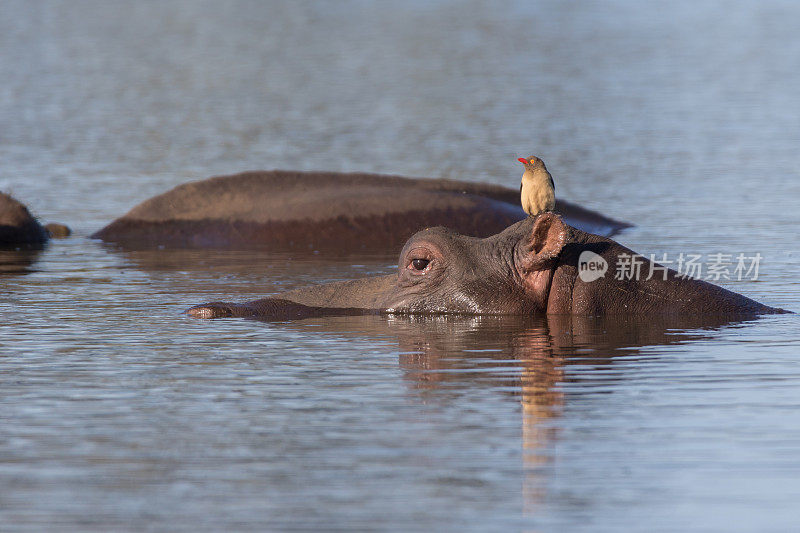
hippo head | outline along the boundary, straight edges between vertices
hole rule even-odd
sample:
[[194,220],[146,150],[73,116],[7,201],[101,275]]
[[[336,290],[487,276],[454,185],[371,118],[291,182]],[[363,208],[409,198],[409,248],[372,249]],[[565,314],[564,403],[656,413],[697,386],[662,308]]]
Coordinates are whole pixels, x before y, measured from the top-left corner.
[[[439,226],[420,231],[409,239],[402,250],[396,274],[312,286],[241,304],[214,302],[193,307],[187,313],[196,317],[246,316],[280,320],[336,314],[363,314],[367,313],[505,315],[568,314],[591,316],[619,314],[755,314],[781,312],[705,281],[688,278],[670,270],[665,275],[632,279],[603,275],[586,278],[579,274],[580,257],[587,252],[606,265],[616,265],[620,257],[632,257],[635,253],[612,240],[583,232],[565,224],[559,216],[547,212],[514,224],[498,234],[485,238],[468,237]],[[648,272],[651,262],[636,254],[644,272]]]
[[382,307],[388,313],[532,314],[546,312],[549,291],[558,256],[566,242],[568,229],[559,216],[547,212],[533,220],[525,220],[492,237],[482,239],[461,235],[442,227],[430,228],[417,233],[409,239],[400,254],[396,282],[388,292]]

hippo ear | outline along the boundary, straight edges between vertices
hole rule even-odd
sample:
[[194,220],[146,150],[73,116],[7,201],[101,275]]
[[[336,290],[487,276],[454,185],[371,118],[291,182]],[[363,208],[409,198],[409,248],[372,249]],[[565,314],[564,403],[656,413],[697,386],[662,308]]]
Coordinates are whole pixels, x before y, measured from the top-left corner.
[[567,240],[568,227],[559,216],[549,212],[539,215],[535,220],[530,233],[520,245],[518,249],[520,268],[526,273],[547,268],[557,259]]

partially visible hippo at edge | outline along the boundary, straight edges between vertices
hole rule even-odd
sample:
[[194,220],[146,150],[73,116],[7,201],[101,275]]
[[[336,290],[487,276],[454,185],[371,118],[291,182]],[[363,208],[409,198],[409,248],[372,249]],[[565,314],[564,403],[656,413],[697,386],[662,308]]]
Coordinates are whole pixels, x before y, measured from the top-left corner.
[[[655,276],[648,280],[651,262],[612,240],[567,226],[560,216],[549,212],[514,224],[498,234],[484,239],[464,236],[442,227],[431,228],[418,232],[406,243],[401,253],[396,274],[313,286],[242,304],[215,302],[199,305],[188,310],[189,315],[200,318],[235,316],[279,320],[297,319],[315,316],[379,313],[400,314],[542,315],[547,314],[582,315],[648,314],[753,316],[758,314],[783,312],[704,281],[684,278],[671,270],[655,270]],[[583,251],[591,251],[611,266],[605,276],[587,283],[579,274],[578,261]],[[618,258],[633,255],[642,262],[640,280],[617,280],[613,270]]]
[[0,192],[0,248],[40,248],[47,242],[50,237],[64,237],[69,235],[70,229],[61,224],[49,224],[43,227],[24,205],[6,193]]
[[[440,179],[417,179],[361,173],[303,172],[275,170],[218,177],[184,184],[146,201],[91,236],[127,249],[170,248],[310,248],[343,252],[365,249],[395,250],[417,231],[426,227],[442,225],[464,234],[484,237],[495,234],[526,216],[520,205],[519,191],[501,186]],[[630,225],[560,200],[555,208],[572,226],[609,236]]]

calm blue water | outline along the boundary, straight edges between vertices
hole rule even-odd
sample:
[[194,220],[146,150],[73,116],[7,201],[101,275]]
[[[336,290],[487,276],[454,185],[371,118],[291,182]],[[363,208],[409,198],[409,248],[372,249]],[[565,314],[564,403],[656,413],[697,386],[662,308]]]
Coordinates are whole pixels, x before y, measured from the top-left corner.
[[636,225],[618,239],[643,254],[762,254],[758,281],[721,280],[722,285],[768,304],[799,311],[800,147],[800,7],[790,1],[598,2],[186,2],[1,2],[0,20],[0,190],[11,192],[43,220],[68,223],[76,235],[28,258],[4,259],[0,298],[0,530],[184,531],[325,529],[591,531],[788,531],[800,521],[800,318],[791,314],[729,324],[610,320],[342,317],[273,324],[238,320],[197,321],[180,312],[209,299],[248,300],[305,284],[391,272],[395,256],[325,258],[235,251],[125,253],[104,247],[86,237],[144,199],[190,180],[251,169],[323,169],[456,178],[517,186],[520,170],[516,157],[536,152],[548,163],[560,196]]

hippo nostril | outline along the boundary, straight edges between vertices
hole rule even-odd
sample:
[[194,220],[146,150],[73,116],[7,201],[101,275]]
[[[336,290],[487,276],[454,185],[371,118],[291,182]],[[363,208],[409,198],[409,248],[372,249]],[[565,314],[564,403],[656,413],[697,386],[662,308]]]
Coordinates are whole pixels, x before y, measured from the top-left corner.
[[195,318],[208,319],[216,317],[213,310],[208,307],[202,307],[198,306],[190,309],[186,311],[187,314]]
[[420,271],[425,270],[425,269],[431,261],[427,259],[413,259],[411,263],[412,267],[416,270]]

